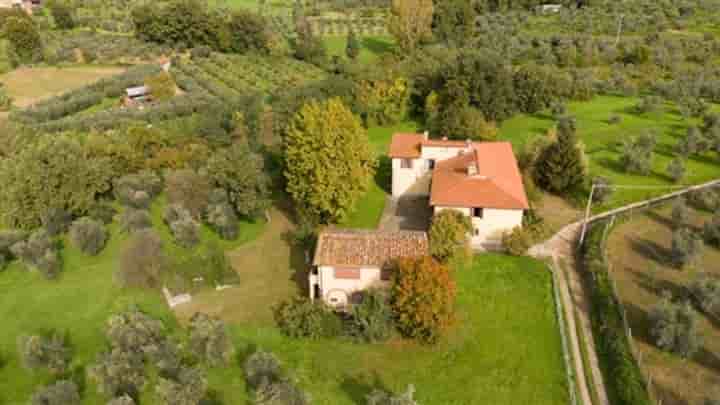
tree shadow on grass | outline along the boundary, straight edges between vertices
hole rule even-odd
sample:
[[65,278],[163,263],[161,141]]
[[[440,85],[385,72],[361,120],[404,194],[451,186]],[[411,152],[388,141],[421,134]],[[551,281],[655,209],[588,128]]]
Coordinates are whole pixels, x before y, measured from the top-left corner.
[[650,334],[651,325],[650,324],[649,315],[647,311],[631,303],[625,303],[624,307],[629,324],[631,328],[631,332],[633,337],[650,345],[655,345],[654,340]]
[[394,45],[386,41],[371,37],[366,37],[362,39],[362,46],[371,52],[375,54],[379,54],[383,53],[390,52],[394,49]]
[[392,192],[391,187],[392,165],[391,159],[388,156],[384,155],[378,158],[378,166],[374,178],[374,180],[379,187],[384,191],[389,194]]
[[682,398],[672,387],[664,384],[659,384],[656,380],[654,383],[654,390],[658,398],[658,399],[662,400],[662,404],[685,405],[691,405],[687,400]]
[[651,275],[639,270],[628,270],[633,276],[638,285],[650,293],[658,297],[661,297],[664,291],[668,291],[672,293],[673,296],[678,297],[685,295],[686,291],[682,286],[664,279],[654,278]]
[[632,249],[647,259],[660,264],[667,263],[672,263],[672,255],[670,249],[667,248],[660,245],[654,241],[642,238],[636,238],[628,237],[628,240]]
[[366,397],[372,392],[377,389],[385,391],[390,391],[380,378],[377,373],[373,373],[372,376],[364,375],[345,375],[341,383],[341,388],[351,399],[356,405],[365,405],[367,401]]
[[720,372],[720,357],[716,354],[706,349],[703,345],[698,352],[693,356],[692,360],[702,366],[712,370],[715,372]]

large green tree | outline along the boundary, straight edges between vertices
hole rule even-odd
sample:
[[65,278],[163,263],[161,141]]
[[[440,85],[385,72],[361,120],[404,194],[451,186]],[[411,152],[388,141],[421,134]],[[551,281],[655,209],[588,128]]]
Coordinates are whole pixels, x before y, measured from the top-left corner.
[[75,136],[67,134],[50,137],[43,137],[0,162],[0,182],[3,188],[0,198],[0,210],[4,224],[12,227],[31,229],[41,225],[43,216],[52,209],[61,209],[76,215],[84,214],[94,205],[96,196],[110,191],[113,174],[108,159],[88,156],[87,152]]
[[478,14],[477,10],[473,7],[472,0],[444,0],[436,2],[433,23],[433,33],[436,39],[450,44],[463,45],[475,35],[476,25],[476,21]]
[[2,37],[9,41],[11,49],[21,62],[29,62],[37,59],[41,56],[42,48],[42,41],[39,33],[33,21],[27,18],[13,17],[8,17],[5,22],[2,28]]
[[376,167],[376,161],[370,150],[366,132],[358,118],[338,99],[334,98],[324,102],[311,102],[302,107],[296,115],[287,132],[285,142],[285,176],[287,180],[287,190],[296,202],[322,222],[334,222],[341,221],[348,216],[359,199],[364,195],[368,188]]
[[566,117],[558,122],[557,140],[548,146],[541,154],[534,168],[535,179],[538,185],[548,191],[561,194],[567,193],[581,185],[587,176],[587,164],[583,149],[577,138],[574,119]]
[[432,34],[432,24],[434,9],[433,0],[393,0],[391,7],[391,14],[388,20],[388,30],[396,39],[401,49],[406,52],[411,52],[415,50],[421,41],[428,39]]

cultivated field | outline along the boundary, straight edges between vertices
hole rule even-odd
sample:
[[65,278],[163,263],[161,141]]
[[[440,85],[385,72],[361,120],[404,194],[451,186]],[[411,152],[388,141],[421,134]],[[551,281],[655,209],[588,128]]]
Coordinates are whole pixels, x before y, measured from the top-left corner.
[[[661,298],[662,291],[667,290],[672,292],[674,296],[683,296],[687,294],[685,289],[699,271],[711,273],[720,277],[720,250],[706,246],[700,263],[693,269],[680,270],[668,264],[672,234],[671,207],[664,208],[637,215],[615,228],[608,238],[608,253],[611,265],[610,275],[616,282],[621,299],[626,307],[628,317],[633,333],[634,342],[642,354],[643,363],[652,376],[656,390],[663,404],[672,405],[700,404],[708,397],[720,395],[720,326],[703,315],[700,316],[700,329],[704,342],[702,349],[691,359],[687,360],[659,350],[650,336],[649,312]],[[690,216],[693,227],[699,230],[711,214],[692,210]]]
[[9,93],[14,99],[14,105],[21,108],[26,107],[41,100],[90,84],[100,79],[118,74],[126,69],[118,67],[108,67],[86,66],[88,67],[42,68],[21,68],[0,76],[0,80],[4,83]]

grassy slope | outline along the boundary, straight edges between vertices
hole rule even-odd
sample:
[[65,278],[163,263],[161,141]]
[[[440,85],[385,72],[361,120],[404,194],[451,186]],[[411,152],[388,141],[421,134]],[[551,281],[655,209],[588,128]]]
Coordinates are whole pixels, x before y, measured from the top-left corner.
[[[569,113],[576,116],[579,136],[585,145],[590,167],[590,176],[608,176],[618,185],[658,185],[669,186],[673,183],[666,174],[666,168],[674,156],[674,147],[684,134],[690,124],[670,105],[664,105],[664,111],[646,114],[637,114],[632,109],[638,102],[639,98],[602,96],[587,102],[570,103],[568,107]],[[623,141],[629,137],[637,135],[648,129],[655,130],[658,135],[658,144],[654,158],[652,172],[646,176],[631,175],[624,172],[619,162]],[[523,144],[533,137],[542,136],[546,130],[554,125],[555,121],[552,117],[542,114],[517,116],[501,125],[500,138],[512,142],[516,150],[520,150]],[[707,156],[693,157],[687,163],[688,175],[685,183],[700,183],[720,176],[720,168],[716,155],[708,154]],[[625,190],[616,193],[610,203],[615,207],[668,191]],[[623,120],[618,124],[608,124],[608,119],[613,115],[618,115]]]
[[[106,320],[110,314],[127,309],[131,305],[137,305],[142,309],[166,321],[166,325],[172,326],[177,322],[159,292],[119,288],[113,280],[113,275],[119,264],[119,256],[128,239],[127,235],[119,231],[118,224],[110,226],[111,238],[106,248],[96,257],[87,257],[64,240],[63,256],[64,268],[59,280],[49,282],[37,274],[25,271],[20,263],[14,263],[0,275],[0,319],[4,320],[0,336],[0,356],[8,362],[5,366],[0,368],[0,386],[13,388],[0,391],[0,404],[24,404],[36,386],[49,381],[49,377],[40,373],[31,373],[20,366],[17,355],[17,337],[26,334],[30,334],[49,329],[68,331],[74,348],[73,365],[89,365],[105,346],[103,331]],[[162,224],[161,214],[164,202],[161,197],[154,205],[152,210],[154,226],[166,242],[166,253],[174,257],[189,253],[172,244],[168,228]],[[263,223],[242,223],[240,238],[236,241],[219,243],[226,250],[257,237],[263,228]],[[103,402],[96,393],[95,386],[89,385],[84,403],[95,404]],[[218,239],[208,228],[203,227],[202,240]]]
[[[358,59],[359,62],[365,64],[373,62],[383,53],[391,51],[394,45],[394,41],[391,37],[383,36],[365,36],[360,39],[361,50]],[[347,36],[328,36],[323,38],[327,51],[328,55],[335,56],[340,56],[346,59],[346,54]]]
[[[274,352],[299,381],[300,385],[312,394],[315,405],[350,405],[364,403],[364,396],[377,386],[401,391],[409,384],[415,384],[417,391],[416,399],[423,404],[474,404],[480,397],[484,403],[496,405],[527,403],[538,405],[567,403],[567,390],[559,334],[554,312],[550,277],[539,262],[526,258],[516,258],[490,254],[475,257],[473,267],[458,272],[458,322],[446,339],[433,348],[397,339],[385,344],[372,345],[356,344],[341,340],[312,341],[288,339],[271,326],[255,328],[232,325],[231,329],[241,353],[245,353],[258,347]],[[233,369],[215,370],[210,380],[222,382],[221,398],[240,404],[247,396],[242,378]]]
[[380,166],[367,194],[358,202],[355,212],[341,225],[345,227],[354,228],[375,228],[378,224],[385,206],[386,197],[390,192],[390,182],[389,161],[386,156],[388,146],[393,134],[397,132],[415,132],[418,128],[418,123],[411,121],[407,121],[391,127],[373,127],[368,130],[368,135],[371,148],[380,161]]

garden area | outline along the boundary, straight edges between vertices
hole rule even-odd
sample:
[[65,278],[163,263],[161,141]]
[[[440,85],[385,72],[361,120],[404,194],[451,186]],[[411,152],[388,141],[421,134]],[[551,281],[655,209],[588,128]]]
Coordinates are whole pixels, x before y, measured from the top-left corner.
[[[717,266],[720,254],[712,235],[710,223],[717,221],[706,207],[697,204],[697,200],[690,199],[686,208],[679,208],[680,202],[669,203],[646,212],[639,212],[621,222],[607,235],[607,250],[610,276],[616,287],[632,332],[633,343],[641,360],[641,367],[652,380],[652,391],[657,399],[668,405],[693,404],[718,398],[720,391],[712,388],[720,387],[720,326],[717,321],[717,289],[720,284],[720,272]],[[679,327],[677,323],[669,323],[670,327],[681,328],[673,335],[663,329],[665,305],[678,311],[674,322],[688,322]],[[686,229],[706,241],[704,248],[701,241],[688,243],[688,250],[682,248],[681,229]],[[685,251],[691,255],[685,264],[679,263]],[[673,304],[666,302],[666,294],[672,300]],[[683,307],[688,302],[691,309]],[[704,291],[712,295],[704,295]]]

